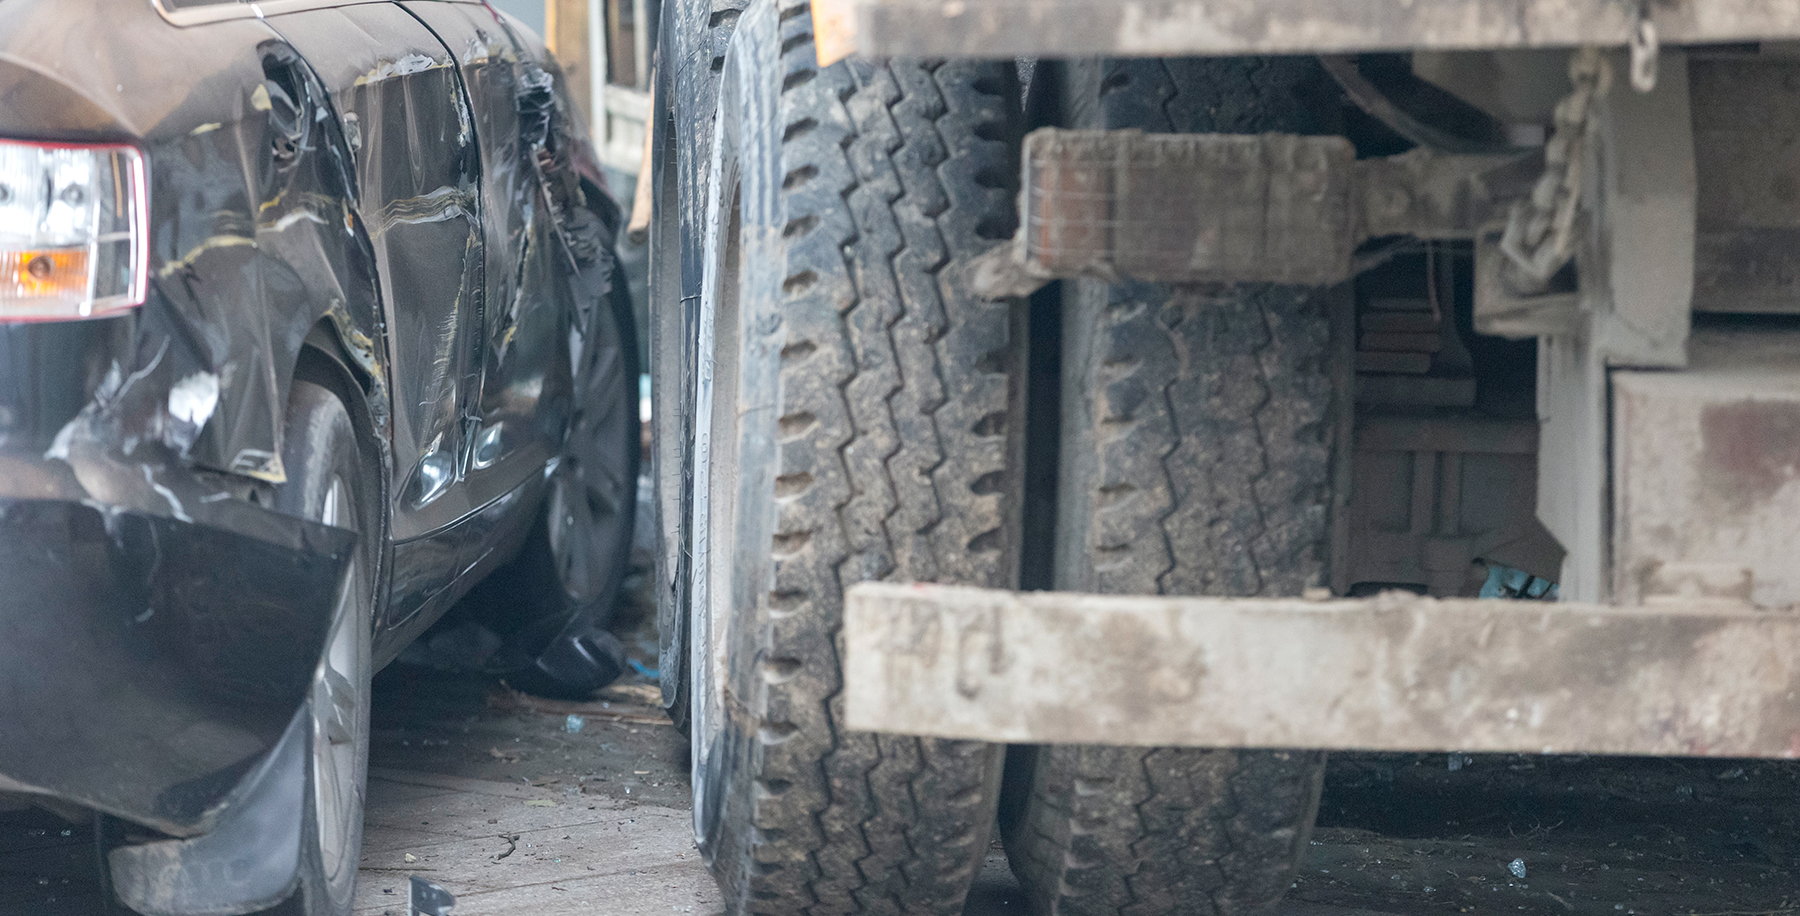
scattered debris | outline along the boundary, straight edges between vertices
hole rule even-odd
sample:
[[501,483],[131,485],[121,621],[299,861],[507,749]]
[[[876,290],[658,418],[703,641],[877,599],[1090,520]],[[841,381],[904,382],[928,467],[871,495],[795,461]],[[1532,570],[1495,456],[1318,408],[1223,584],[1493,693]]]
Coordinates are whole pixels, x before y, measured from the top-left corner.
[[1556,601],[1559,595],[1558,586],[1554,583],[1531,575],[1521,570],[1490,562],[1488,566],[1489,574],[1479,594],[1479,598],[1488,599],[1535,600]]
[[580,701],[557,700],[529,695],[504,685],[498,685],[489,698],[491,705],[500,709],[521,710],[552,714],[577,715],[587,719],[653,725],[665,725],[669,722],[660,705],[660,698],[645,702],[643,690],[654,691],[656,688],[614,688],[601,692],[596,700]]
[[556,807],[557,803],[551,800],[543,799],[533,799],[525,802],[525,806],[538,807]]
[[403,861],[410,864],[419,861],[416,855],[407,852],[403,857]]
[[509,751],[503,751],[496,747],[490,747],[489,754],[493,757],[507,763],[517,763],[521,758],[517,752]]
[[515,834],[503,834],[496,835],[508,843],[508,847],[493,858],[497,862],[508,857],[516,851],[519,835]]
[[585,720],[583,716],[575,714],[568,714],[565,720],[565,732],[572,734],[579,734],[585,724]]
[[1508,866],[1509,872],[1515,877],[1519,879],[1523,879],[1527,877],[1527,868],[1523,858],[1515,858]]

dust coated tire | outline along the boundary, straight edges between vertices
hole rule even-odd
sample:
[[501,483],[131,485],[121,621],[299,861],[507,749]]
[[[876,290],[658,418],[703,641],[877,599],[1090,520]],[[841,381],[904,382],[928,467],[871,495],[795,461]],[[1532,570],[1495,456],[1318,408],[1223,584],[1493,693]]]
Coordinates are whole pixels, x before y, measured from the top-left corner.
[[1018,86],[1010,64],[853,61],[818,69],[806,0],[759,1],[744,11],[723,69],[698,336],[690,667],[696,834],[733,914],[957,914],[989,844],[1003,760],[999,746],[844,731],[838,646],[844,588],[866,579],[929,581],[1010,587],[1018,580],[1022,475],[1024,342],[1011,303],[979,301],[970,291],[970,261],[1010,236],[1017,171]]
[[[1064,376],[1056,567],[1057,589],[1117,594],[1292,596],[1327,582],[1335,417],[1349,406],[1333,391],[1332,292],[1256,285],[1211,292],[1150,284],[1067,283],[1064,295]],[[1002,827],[1010,860],[1037,912],[1049,916],[1248,913],[1275,902],[1292,882],[1316,813],[1325,758],[1313,752],[1051,746],[1015,749],[1009,761]],[[1323,132],[1308,97],[1317,66],[1301,60],[1245,59],[1197,61],[1118,61],[1069,67],[1064,102],[1076,126],[1192,132]]]
[[[698,301],[704,266],[705,224],[718,88],[730,40],[748,0],[664,0],[659,38],[655,122],[661,140],[654,146],[649,173],[657,188],[655,231],[651,239],[650,371],[652,375],[653,475],[655,482],[655,575],[660,658],[681,659],[691,651],[688,633],[693,546],[688,523],[692,514],[694,372],[697,361],[693,307]],[[660,675],[664,707],[674,725],[685,732],[689,725],[688,671],[685,665],[664,663]]]
[[343,916],[350,913],[360,853],[369,745],[371,654],[382,531],[379,474],[359,445],[356,428],[342,399],[329,387],[328,372],[307,372],[305,365],[292,386],[283,440],[283,462],[289,479],[275,490],[275,510],[358,531],[359,541],[314,680],[309,700],[311,723],[298,888],[283,911],[309,916]]

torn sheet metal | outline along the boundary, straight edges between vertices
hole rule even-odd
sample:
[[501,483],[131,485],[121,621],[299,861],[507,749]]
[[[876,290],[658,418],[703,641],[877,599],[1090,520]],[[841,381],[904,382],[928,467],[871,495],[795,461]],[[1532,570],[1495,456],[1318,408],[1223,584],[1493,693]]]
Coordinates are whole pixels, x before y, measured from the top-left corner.
[[[184,53],[176,56],[141,46],[175,30],[147,4],[13,2],[0,9],[0,117],[0,135],[80,142],[129,140],[148,151],[152,277],[149,301],[116,332],[124,336],[99,363],[76,364],[60,374],[86,373],[80,391],[91,398],[115,361],[124,376],[141,375],[142,400],[108,420],[120,448],[157,439],[198,465],[278,484],[285,477],[277,458],[289,376],[307,333],[337,304],[357,337],[381,339],[371,262],[351,204],[351,171],[342,159],[345,146],[324,97],[299,60],[264,24],[253,20],[222,22],[182,34]],[[216,379],[216,403],[201,423],[193,401],[169,401],[175,385],[196,376]],[[73,414],[9,431],[13,441],[60,432]],[[373,375],[372,398],[380,403],[386,388],[384,370]],[[8,337],[39,330],[8,328]]]
[[[57,796],[184,839],[214,827],[226,799],[291,718],[313,669],[354,536],[261,509],[287,480],[282,426],[295,374],[335,377],[354,418],[373,434],[391,549],[379,554],[392,587],[374,652],[388,658],[472,583],[504,561],[539,513],[547,463],[561,449],[571,410],[570,328],[581,303],[606,296],[617,217],[563,87],[543,46],[477,3],[217,5],[245,8],[185,30],[147,1],[2,0],[0,21],[0,136],[23,141],[133,144],[147,161],[149,282],[143,306],[113,319],[0,327],[0,583],[23,604],[0,613],[0,787]],[[442,477],[430,500],[417,499],[424,469]]]
[[8,590],[7,613],[0,616],[0,773],[21,784],[181,837],[204,831],[240,777],[273,746],[309,688],[335,598],[356,541],[354,533],[277,516],[238,501],[209,504],[215,523],[204,525],[153,514],[58,500],[0,499],[0,579]]
[[1009,743],[1288,748],[1800,758],[1800,616],[1714,600],[1676,600],[1646,609],[1538,602],[1437,600],[1395,592],[1364,600],[1165,598],[1010,592],[922,585],[859,584],[849,591],[844,626],[845,722],[854,729]]

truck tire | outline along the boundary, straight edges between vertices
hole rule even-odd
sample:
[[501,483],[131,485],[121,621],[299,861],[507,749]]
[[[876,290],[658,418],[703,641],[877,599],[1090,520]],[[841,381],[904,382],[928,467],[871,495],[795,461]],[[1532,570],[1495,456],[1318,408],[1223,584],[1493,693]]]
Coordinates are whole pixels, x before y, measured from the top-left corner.
[[[692,507],[693,376],[696,344],[690,309],[660,303],[697,303],[701,281],[707,170],[710,163],[718,83],[730,37],[748,0],[666,0],[662,5],[655,70],[657,108],[647,126],[657,136],[647,176],[656,183],[656,222],[650,241],[649,369],[652,377],[655,585],[660,658],[677,659],[688,655],[689,584],[693,546],[687,530]],[[687,731],[689,710],[686,666],[663,663],[659,675],[664,708],[679,730]]]
[[696,838],[733,914],[957,914],[988,848],[1004,759],[999,746],[845,731],[838,646],[845,587],[864,580],[930,581],[1007,588],[1017,585],[1021,536],[1024,340],[1011,303],[982,301],[970,291],[971,261],[1011,236],[1017,180],[1018,90],[1011,63],[849,62],[818,68],[807,0],[757,0],[742,14],[723,69],[707,213],[706,275],[698,311],[689,656]]
[[[1315,289],[1251,285],[1218,291],[1156,285],[1079,282],[1065,285],[1062,431],[1055,566],[1057,589],[1117,594],[1295,596],[1327,582],[1335,417],[1350,405],[1334,392],[1331,295]],[[1313,752],[1075,746],[1016,748],[1009,761],[1002,827],[1011,864],[1038,913],[1048,916],[1245,913],[1275,902],[1292,882],[1316,813],[1325,757]],[[1070,66],[1063,92],[1075,126],[1146,129],[1155,132],[1324,133],[1309,97],[1317,65],[1297,59],[1118,61]]]

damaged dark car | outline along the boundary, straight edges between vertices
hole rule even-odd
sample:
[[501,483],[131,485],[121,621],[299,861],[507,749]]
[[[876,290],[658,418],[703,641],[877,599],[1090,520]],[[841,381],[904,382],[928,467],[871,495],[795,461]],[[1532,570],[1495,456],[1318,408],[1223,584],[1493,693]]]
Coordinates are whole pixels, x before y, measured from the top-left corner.
[[602,627],[629,550],[640,444],[635,331],[611,245],[620,220],[555,64],[536,37],[479,1],[0,0],[0,802],[92,825],[116,904],[142,914],[349,913],[361,839],[371,677],[483,578],[512,582],[490,667],[525,689],[580,695],[610,680],[618,663]]

